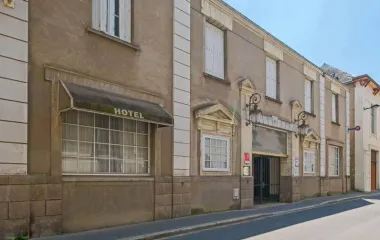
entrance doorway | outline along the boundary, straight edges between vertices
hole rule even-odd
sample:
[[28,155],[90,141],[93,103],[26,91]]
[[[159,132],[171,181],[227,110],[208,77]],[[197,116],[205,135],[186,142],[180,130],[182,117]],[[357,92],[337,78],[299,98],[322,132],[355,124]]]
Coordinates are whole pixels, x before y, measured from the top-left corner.
[[253,166],[254,186],[254,203],[259,204],[271,202],[279,202],[280,186],[280,158],[276,157],[264,156],[254,156],[253,158],[254,168]]
[[377,163],[376,165],[377,152],[373,150],[371,150],[371,191],[377,190],[376,189],[376,177],[377,173],[376,169]]

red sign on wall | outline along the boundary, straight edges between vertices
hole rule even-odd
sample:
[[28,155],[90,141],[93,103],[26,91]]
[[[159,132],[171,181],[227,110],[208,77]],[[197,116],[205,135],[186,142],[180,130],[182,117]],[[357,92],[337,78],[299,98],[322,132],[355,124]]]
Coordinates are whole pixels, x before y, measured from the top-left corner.
[[250,153],[246,152],[244,154],[244,163],[249,163],[250,161]]

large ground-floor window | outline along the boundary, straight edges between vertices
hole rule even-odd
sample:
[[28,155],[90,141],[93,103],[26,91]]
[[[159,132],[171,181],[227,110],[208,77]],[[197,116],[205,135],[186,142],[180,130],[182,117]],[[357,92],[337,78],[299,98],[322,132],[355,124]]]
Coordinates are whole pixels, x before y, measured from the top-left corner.
[[149,153],[150,129],[148,123],[132,120],[79,111],[69,111],[63,113],[62,118],[63,122],[62,137],[62,167],[63,173],[70,174],[145,174],[149,173]]

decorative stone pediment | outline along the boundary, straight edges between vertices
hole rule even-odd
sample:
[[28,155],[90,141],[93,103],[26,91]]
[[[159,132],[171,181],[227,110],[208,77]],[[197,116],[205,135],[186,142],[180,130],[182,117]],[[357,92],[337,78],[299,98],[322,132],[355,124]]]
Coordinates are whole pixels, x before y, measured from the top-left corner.
[[295,101],[291,101],[290,103],[292,110],[295,109],[302,109],[302,105],[301,104],[298,100],[293,100]]
[[303,147],[306,148],[316,149],[318,145],[320,142],[320,138],[316,132],[314,130],[310,129],[307,135],[304,137],[303,142]]
[[255,89],[256,89],[254,85],[249,77],[244,77],[237,81],[239,81],[239,87],[242,93],[243,93],[250,96],[251,95],[254,93]]
[[210,132],[227,135],[233,135],[235,126],[238,124],[238,119],[233,112],[220,103],[198,110],[195,115],[197,120],[197,126],[199,130]]

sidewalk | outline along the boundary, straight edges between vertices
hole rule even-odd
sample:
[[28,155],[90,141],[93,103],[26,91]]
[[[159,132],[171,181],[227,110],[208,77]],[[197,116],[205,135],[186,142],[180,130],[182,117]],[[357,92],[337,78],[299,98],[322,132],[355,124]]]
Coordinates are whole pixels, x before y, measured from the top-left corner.
[[239,210],[199,215],[167,220],[157,221],[111,228],[104,229],[72,234],[41,238],[35,240],[112,240],[121,239],[125,240],[150,239],[178,234],[217,226],[224,225],[260,218],[308,209],[324,205],[365,197],[380,196],[380,191],[369,193],[361,193],[357,192],[346,194],[323,197],[305,200],[293,203],[274,206],[257,208],[246,210]]

